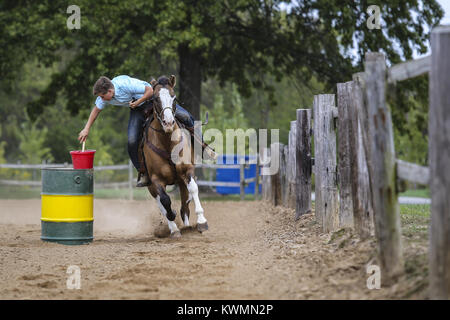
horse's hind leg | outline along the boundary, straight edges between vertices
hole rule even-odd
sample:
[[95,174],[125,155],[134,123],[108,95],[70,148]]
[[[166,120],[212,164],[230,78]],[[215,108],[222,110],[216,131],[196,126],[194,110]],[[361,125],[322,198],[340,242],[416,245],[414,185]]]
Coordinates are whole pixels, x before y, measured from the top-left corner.
[[190,200],[189,196],[189,192],[185,183],[181,182],[177,185],[179,186],[181,201],[181,207],[180,214],[183,222],[185,226],[189,227],[190,226],[189,219],[190,214],[189,205]]
[[196,216],[197,214],[197,229],[200,233],[201,232],[208,230],[208,226],[206,218],[204,216],[204,210],[202,206],[201,205],[199,198],[198,186],[193,177],[194,177],[194,170],[193,168],[187,172],[186,177],[186,181],[187,187],[189,194],[194,201]]
[[171,200],[168,194],[166,193],[165,188],[158,180],[152,178],[152,183],[149,187],[150,192],[154,198],[155,197],[159,208],[161,212],[166,218],[171,234],[171,238],[178,238],[182,236],[175,222],[176,212],[171,209]]

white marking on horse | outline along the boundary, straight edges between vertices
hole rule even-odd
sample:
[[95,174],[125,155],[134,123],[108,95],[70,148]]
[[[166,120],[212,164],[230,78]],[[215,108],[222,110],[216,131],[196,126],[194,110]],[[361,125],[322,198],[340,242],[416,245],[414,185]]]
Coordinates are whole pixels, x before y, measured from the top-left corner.
[[[164,110],[165,108],[163,117],[165,121],[170,123],[170,122],[174,121],[174,118],[172,113],[173,111],[172,106],[173,108],[173,102],[175,98],[176,97],[171,97],[169,90],[166,88],[161,88],[160,91],[159,96],[161,101],[162,107]],[[165,109],[166,108],[171,108],[169,109]]]
[[197,222],[198,224],[202,224],[207,222],[206,218],[204,216],[204,210],[201,205],[198,194],[198,187],[194,179],[191,177],[189,182],[187,186],[190,196],[191,197],[193,198],[195,207],[195,211],[197,215]]
[[171,232],[171,233],[179,231],[179,230],[175,222],[176,221],[171,221],[167,219],[167,212],[163,205],[162,204],[160,200],[160,196],[158,194],[156,198],[160,210],[161,212],[165,217],[168,223],[169,228]]
[[184,224],[185,226],[189,226],[190,224],[189,223],[189,219],[187,214],[185,214],[184,220]]

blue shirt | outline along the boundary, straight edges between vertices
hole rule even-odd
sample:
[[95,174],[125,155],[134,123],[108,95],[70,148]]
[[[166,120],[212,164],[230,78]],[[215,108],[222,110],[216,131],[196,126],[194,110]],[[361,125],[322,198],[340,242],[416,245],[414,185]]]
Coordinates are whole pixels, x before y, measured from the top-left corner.
[[129,107],[129,102],[134,99],[138,99],[142,97],[145,91],[146,86],[151,86],[150,84],[144,81],[124,75],[120,75],[112,79],[111,82],[113,83],[115,91],[113,98],[109,101],[103,100],[99,95],[95,102],[96,107],[102,110],[106,104]]

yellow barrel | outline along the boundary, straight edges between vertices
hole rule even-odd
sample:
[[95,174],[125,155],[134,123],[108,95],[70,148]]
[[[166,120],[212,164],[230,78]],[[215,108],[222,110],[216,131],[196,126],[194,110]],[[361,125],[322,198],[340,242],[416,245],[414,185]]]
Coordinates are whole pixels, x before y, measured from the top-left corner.
[[93,241],[93,169],[51,168],[44,168],[42,172],[41,215],[41,240],[70,245],[83,244]]

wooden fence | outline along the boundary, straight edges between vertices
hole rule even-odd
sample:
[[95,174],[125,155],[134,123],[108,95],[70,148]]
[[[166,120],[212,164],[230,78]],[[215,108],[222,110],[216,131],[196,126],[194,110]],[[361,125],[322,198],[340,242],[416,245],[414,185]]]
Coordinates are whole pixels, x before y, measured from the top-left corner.
[[[404,272],[404,268],[398,195],[404,180],[430,186],[432,200],[429,255],[430,285],[430,297],[434,299],[450,299],[450,52],[450,26],[440,26],[432,30],[431,41],[432,55],[386,68],[385,56],[381,53],[367,53],[365,57],[365,71],[354,75],[352,81],[337,84],[337,100],[333,94],[321,94],[314,97],[312,112],[308,109],[297,109],[297,120],[291,123],[288,146],[273,144],[265,151],[273,162],[274,156],[279,157],[280,169],[275,175],[262,176],[263,189],[262,193],[263,199],[275,205],[283,205],[295,208],[295,219],[311,211],[311,174],[315,179],[315,217],[324,232],[332,232],[341,228],[352,227],[362,239],[372,235],[377,237],[379,258],[383,282],[390,283]],[[429,73],[429,168],[396,159],[391,113],[386,101],[386,89],[389,84]],[[314,158],[310,157],[312,137],[314,141]],[[295,199],[295,205],[288,201],[282,199]]]
[[[259,176],[259,164],[256,164],[256,176],[252,178],[245,178],[244,174],[245,170],[249,167],[249,163],[244,163],[240,164],[201,164],[195,165],[196,169],[202,169],[202,168],[214,170],[219,169],[240,169],[240,177],[239,182],[227,182],[207,180],[198,180],[197,183],[200,186],[219,187],[240,187],[240,199],[244,201],[245,193],[245,188],[249,183],[254,182],[260,183]],[[94,168],[95,172],[109,170],[128,170],[128,179],[125,181],[101,183],[95,183],[95,188],[128,188],[129,192],[129,199],[133,201],[133,191],[136,182],[134,175],[135,170],[130,160],[129,164],[101,166],[95,166]],[[44,162],[41,164],[0,164],[0,168],[24,170],[39,170],[44,168],[59,167],[72,167],[72,164],[67,163],[59,164],[48,164]],[[0,185],[41,187],[42,182],[39,180],[14,180],[0,179]],[[259,188],[255,187],[254,196],[257,200]]]

